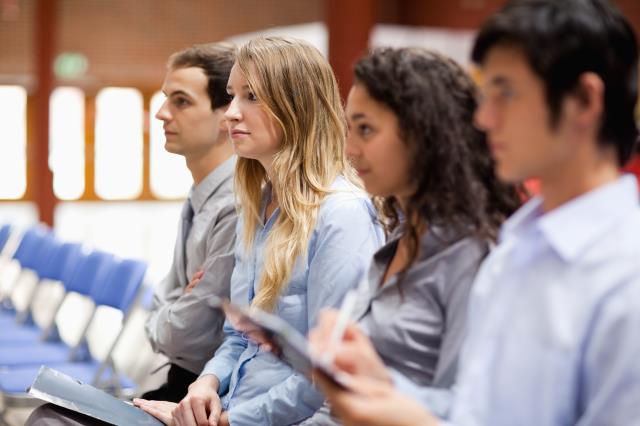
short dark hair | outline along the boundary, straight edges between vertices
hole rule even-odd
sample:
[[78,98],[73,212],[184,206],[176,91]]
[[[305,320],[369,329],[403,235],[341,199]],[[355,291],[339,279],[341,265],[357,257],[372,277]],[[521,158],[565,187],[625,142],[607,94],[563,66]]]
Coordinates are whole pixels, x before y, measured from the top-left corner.
[[[421,48],[382,48],[374,51],[357,62],[354,72],[356,85],[361,84],[372,98],[393,112],[397,116],[399,133],[412,159],[409,172],[416,187],[404,205],[403,233],[408,236],[410,265],[416,259],[419,240],[419,229],[426,227],[438,227],[455,237],[473,236],[495,241],[501,222],[520,206],[520,195],[515,186],[500,182],[494,171],[494,164],[484,134],[473,125],[473,118],[477,105],[477,89],[471,78],[459,65],[449,58]],[[391,196],[381,200],[382,210],[392,229],[399,225],[398,200]]]
[[210,99],[212,110],[229,104],[231,99],[226,90],[228,80],[230,72],[235,60],[236,47],[233,43],[227,42],[219,42],[215,43],[198,44],[173,54],[169,58],[167,66],[170,70],[191,67],[197,67],[203,70],[208,79],[207,91]]
[[472,50],[472,60],[479,64],[483,63],[490,49],[500,44],[512,44],[521,48],[532,70],[545,84],[546,100],[551,112],[552,126],[558,122],[562,100],[578,88],[580,76],[586,72],[594,72],[601,78],[605,86],[603,113],[599,137],[599,144],[615,146],[619,165],[624,165],[633,153],[638,134],[634,113],[637,97],[637,71],[638,55],[637,42],[632,28],[621,12],[606,0],[512,0],[498,12],[489,18],[479,31]]

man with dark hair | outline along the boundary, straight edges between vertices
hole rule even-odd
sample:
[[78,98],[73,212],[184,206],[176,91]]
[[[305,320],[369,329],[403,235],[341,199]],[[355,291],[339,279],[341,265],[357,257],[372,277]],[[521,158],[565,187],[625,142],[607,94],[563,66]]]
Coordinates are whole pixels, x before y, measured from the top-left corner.
[[[487,21],[477,36],[472,57],[482,70],[483,100],[476,114],[476,124],[486,131],[499,177],[509,183],[537,177],[541,184],[540,196],[529,201],[504,224],[498,245],[484,263],[474,283],[470,301],[469,330],[461,359],[453,399],[428,389],[418,389],[400,376],[387,373],[367,340],[355,326],[348,328],[341,345],[335,351],[336,365],[353,374],[351,391],[341,390],[319,377],[336,413],[349,424],[420,425],[440,424],[423,406],[427,406],[453,425],[640,425],[640,255],[640,213],[637,184],[633,176],[620,176],[620,167],[626,163],[636,144],[637,131],[633,115],[637,97],[637,43],[631,27],[617,9],[604,0],[513,0]],[[336,315],[328,312],[313,339],[318,350],[325,349]]]
[[[167,97],[155,117],[162,121],[166,138],[165,149],[169,152],[183,156],[193,177],[194,183],[184,204],[171,268],[155,295],[153,310],[146,324],[147,335],[153,348],[167,356],[170,364],[166,383],[159,388],[144,394],[142,398],[178,402],[187,394],[188,387],[198,376],[207,361],[212,357],[223,338],[222,327],[225,317],[213,302],[214,296],[228,299],[231,274],[234,266],[234,254],[236,215],[233,188],[233,175],[236,158],[229,140],[224,117],[230,98],[226,92],[227,80],[235,59],[235,47],[229,43],[213,43],[193,46],[170,56],[162,91]],[[25,424],[50,426],[103,425],[108,423],[52,404],[45,404],[34,411]]]
[[168,69],[162,89],[167,98],[155,116],[163,122],[166,139],[165,150],[183,156],[194,180],[194,184],[185,203],[171,267],[154,298],[154,307],[146,325],[147,335],[153,348],[171,360],[166,383],[158,389],[144,394],[143,398],[178,402],[186,395],[189,385],[196,380],[205,364],[213,355],[223,337],[221,332],[224,316],[212,303],[212,295],[228,298],[230,277],[234,264],[233,249],[235,238],[236,214],[232,187],[235,158],[227,133],[224,114],[230,100],[226,90],[229,73],[234,62],[235,48],[231,43],[214,43],[194,46],[174,54],[169,58]]

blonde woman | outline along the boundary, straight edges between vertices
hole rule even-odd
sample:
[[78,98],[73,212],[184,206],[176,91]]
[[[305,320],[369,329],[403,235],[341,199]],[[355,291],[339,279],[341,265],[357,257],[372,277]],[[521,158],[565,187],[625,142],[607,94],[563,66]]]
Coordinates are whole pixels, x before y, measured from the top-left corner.
[[[338,305],[348,290],[360,283],[372,255],[383,242],[383,232],[376,219],[375,212],[345,156],[345,123],[336,81],[329,64],[315,48],[304,42],[292,39],[270,37],[254,39],[241,48],[231,72],[227,89],[233,99],[226,113],[231,140],[238,157],[235,186],[241,209],[237,230],[236,263],[231,280],[231,299],[233,303],[256,306],[275,313],[305,335],[315,323],[319,309]],[[226,340],[205,367],[199,379],[190,386],[188,396],[177,405],[165,402],[136,401],[138,405],[167,424],[186,425],[284,425],[294,423],[311,415],[322,403],[323,398],[305,378],[225,323]]]

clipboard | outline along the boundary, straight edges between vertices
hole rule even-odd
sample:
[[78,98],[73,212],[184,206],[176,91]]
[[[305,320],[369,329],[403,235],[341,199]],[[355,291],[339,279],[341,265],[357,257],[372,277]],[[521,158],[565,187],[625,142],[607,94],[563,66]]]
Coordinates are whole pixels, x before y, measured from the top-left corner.
[[228,299],[220,300],[220,307],[233,327],[247,338],[261,345],[267,345],[271,353],[311,380],[314,369],[324,376],[340,388],[348,389],[348,375],[336,369],[332,363],[328,363],[311,353],[307,338],[281,318],[257,308],[242,307],[232,304]]
[[81,382],[60,372],[46,366],[41,366],[39,371],[33,383],[26,392],[34,397],[114,425],[141,426],[163,426],[162,422],[144,411],[93,386]]

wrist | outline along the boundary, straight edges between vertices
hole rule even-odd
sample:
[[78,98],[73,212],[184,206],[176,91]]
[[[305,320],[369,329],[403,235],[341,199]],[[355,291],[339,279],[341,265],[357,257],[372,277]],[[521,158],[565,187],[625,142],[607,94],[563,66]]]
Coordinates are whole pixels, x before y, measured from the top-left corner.
[[213,374],[207,374],[198,378],[196,382],[189,386],[190,388],[193,384],[197,383],[202,384],[200,385],[206,386],[212,389],[217,393],[219,389],[220,385],[219,379]]

